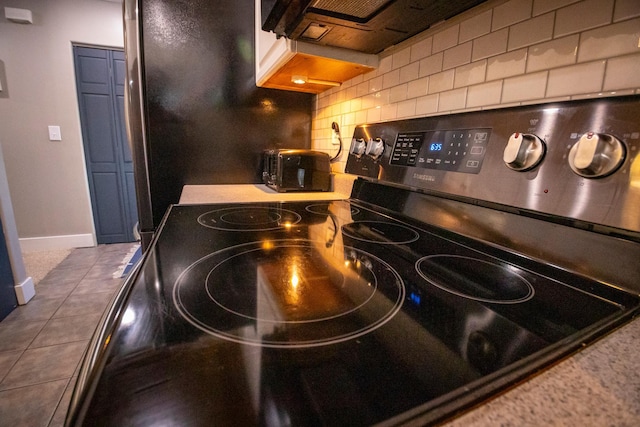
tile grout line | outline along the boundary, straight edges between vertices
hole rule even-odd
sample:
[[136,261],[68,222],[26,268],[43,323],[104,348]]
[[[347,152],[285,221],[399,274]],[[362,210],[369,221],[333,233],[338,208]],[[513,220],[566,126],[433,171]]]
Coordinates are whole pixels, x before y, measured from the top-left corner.
[[[110,250],[98,247],[96,252],[87,252],[87,258],[77,255],[78,264],[82,264],[82,270],[76,272],[82,275],[72,282],[69,292],[61,294],[60,298],[52,294],[51,298],[58,298],[60,302],[47,318],[31,319],[27,316],[16,321],[15,325],[24,325],[35,322],[41,322],[42,326],[37,329],[32,338],[28,340],[24,348],[13,350],[7,350],[7,352],[15,352],[15,359],[7,368],[7,372],[0,379],[0,386],[4,383],[29,350],[39,350],[54,346],[85,343],[81,356],[75,365],[70,375],[57,378],[49,378],[45,380],[38,380],[31,384],[14,385],[0,391],[0,393],[25,389],[41,386],[59,381],[65,383],[61,395],[46,405],[52,405],[53,409],[50,415],[42,414],[43,418],[41,420],[45,426],[57,426],[66,416],[67,408],[63,407],[72,386],[74,377],[77,373],[86,352],[86,348],[90,340],[78,339],[67,342],[52,343],[36,347],[31,347],[45,330],[56,321],[78,316],[86,316],[82,314],[74,314],[56,317],[64,306],[78,289],[83,280],[95,280],[98,284],[95,289],[88,289],[77,296],[82,296],[86,294],[107,294],[112,295],[117,292],[113,289],[116,283],[107,283],[113,279],[107,271],[118,266],[123,257],[122,252],[116,249]],[[47,275],[57,269],[63,281],[65,276],[64,268],[56,266]],[[75,268],[73,261],[69,261],[64,267]],[[20,412],[20,405],[12,409],[16,414]],[[57,277],[51,280],[50,285],[54,286]],[[74,306],[69,306],[69,313],[73,313]],[[98,317],[102,316],[107,307],[103,308]],[[123,278],[119,278],[118,282],[121,287]],[[92,324],[92,335],[95,327],[91,322],[87,322]],[[67,256],[61,263],[74,253],[75,251]],[[34,318],[41,311],[36,310]],[[90,272],[93,277],[88,279]],[[105,288],[100,284],[104,281]],[[97,266],[101,267],[95,270]]]

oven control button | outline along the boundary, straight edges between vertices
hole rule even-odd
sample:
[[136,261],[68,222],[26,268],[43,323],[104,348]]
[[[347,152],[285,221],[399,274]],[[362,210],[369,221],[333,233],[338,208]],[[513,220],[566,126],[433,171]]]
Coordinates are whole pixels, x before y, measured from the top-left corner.
[[367,147],[367,145],[364,139],[362,138],[356,138],[352,140],[352,143],[350,148],[350,152],[358,158],[359,158],[364,154]]
[[570,166],[575,173],[586,178],[597,178],[609,175],[617,170],[624,162],[626,151],[624,144],[612,135],[590,132],[581,136],[577,143],[573,145],[569,153],[568,161]]
[[384,150],[384,141],[380,138],[376,138],[369,141],[366,148],[366,154],[371,157],[375,160],[379,158],[383,154]]
[[511,135],[503,152],[503,160],[510,169],[517,171],[527,171],[537,166],[542,160],[546,151],[546,145],[539,137],[533,134],[525,134],[516,132]]

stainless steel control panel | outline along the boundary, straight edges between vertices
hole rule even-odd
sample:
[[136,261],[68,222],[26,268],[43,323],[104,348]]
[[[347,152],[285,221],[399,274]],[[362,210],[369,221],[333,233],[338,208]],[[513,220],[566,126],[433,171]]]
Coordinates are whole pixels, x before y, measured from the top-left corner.
[[600,225],[640,233],[640,96],[630,96],[545,104],[360,125],[355,129],[345,172],[422,190],[496,204],[585,222],[587,227]]
[[428,169],[452,171],[475,174],[480,172],[491,130],[487,129],[457,129],[455,130],[442,130],[413,133],[399,133],[395,142],[390,161],[390,165],[411,166]]

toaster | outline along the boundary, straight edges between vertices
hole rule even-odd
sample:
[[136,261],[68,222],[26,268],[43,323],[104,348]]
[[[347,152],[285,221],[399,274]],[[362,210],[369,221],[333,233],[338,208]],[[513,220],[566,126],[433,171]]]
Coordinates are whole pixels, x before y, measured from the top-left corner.
[[326,153],[304,149],[272,149],[264,152],[263,181],[267,186],[279,192],[300,191],[332,191],[332,177],[330,165],[330,156]]

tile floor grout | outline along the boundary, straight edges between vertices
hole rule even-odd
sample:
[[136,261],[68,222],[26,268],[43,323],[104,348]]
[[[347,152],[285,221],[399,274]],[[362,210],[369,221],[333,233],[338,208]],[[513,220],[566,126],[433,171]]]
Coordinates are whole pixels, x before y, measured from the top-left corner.
[[18,307],[0,323],[0,425],[57,427],[63,425],[78,370],[87,345],[104,311],[124,280],[113,278],[113,274],[121,264],[124,257],[136,243],[127,243],[75,249],[36,285],[36,297],[26,305]]

